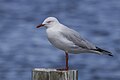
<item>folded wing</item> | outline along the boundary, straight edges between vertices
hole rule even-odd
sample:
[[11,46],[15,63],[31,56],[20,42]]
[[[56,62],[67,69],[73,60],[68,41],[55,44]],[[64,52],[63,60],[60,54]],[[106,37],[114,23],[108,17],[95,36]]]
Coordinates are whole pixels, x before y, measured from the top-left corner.
[[76,45],[82,48],[87,49],[96,49],[95,45],[94,45],[81,37],[78,32],[75,31],[66,27],[67,28],[65,28],[60,32],[62,36],[63,35],[65,37],[67,37],[65,38],[71,41]]

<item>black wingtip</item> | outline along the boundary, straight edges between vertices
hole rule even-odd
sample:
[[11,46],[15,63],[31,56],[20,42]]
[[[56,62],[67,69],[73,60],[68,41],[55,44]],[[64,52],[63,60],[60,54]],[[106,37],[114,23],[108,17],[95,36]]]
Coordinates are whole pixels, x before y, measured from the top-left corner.
[[108,54],[109,56],[114,57],[112,54]]
[[113,57],[112,53],[106,50],[102,49],[98,47],[96,47],[96,51],[98,51],[104,53],[105,53],[110,56]]

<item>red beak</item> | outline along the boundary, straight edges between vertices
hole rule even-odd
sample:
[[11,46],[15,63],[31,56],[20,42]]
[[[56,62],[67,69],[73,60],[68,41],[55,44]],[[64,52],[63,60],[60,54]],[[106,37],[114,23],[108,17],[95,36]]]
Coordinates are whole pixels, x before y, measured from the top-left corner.
[[46,24],[41,24],[36,27],[37,28],[39,28],[45,25]]

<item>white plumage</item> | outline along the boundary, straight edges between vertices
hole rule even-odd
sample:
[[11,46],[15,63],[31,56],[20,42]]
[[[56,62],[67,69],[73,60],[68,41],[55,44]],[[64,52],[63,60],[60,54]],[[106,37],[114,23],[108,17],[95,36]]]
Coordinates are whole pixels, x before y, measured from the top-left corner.
[[42,24],[36,27],[38,28],[42,26],[45,26],[46,28],[47,35],[48,39],[50,42],[52,44],[56,47],[60,49],[66,51],[64,52],[73,53],[87,53],[85,52],[89,53],[87,52],[93,53],[102,54],[104,53],[109,55],[111,56],[113,55],[109,52],[105,50],[101,49],[97,47],[96,46],[85,39],[81,37],[79,33],[74,30],[69,28],[66,26],[62,24],[54,17],[50,17],[46,18]]
[[68,64],[68,53],[76,53],[74,54],[81,53],[87,53],[85,52],[100,54],[106,54],[110,56],[113,56],[111,52],[107,51],[97,47],[93,44],[88,41],[80,36],[79,33],[74,30],[69,28],[66,26],[62,24],[54,17],[49,17],[45,19],[43,23],[37,26],[37,28],[44,26],[46,27],[46,30],[48,39],[51,43],[52,44],[57,48],[61,49],[61,50],[65,51],[66,55],[66,68],[63,70],[67,70],[69,69]]

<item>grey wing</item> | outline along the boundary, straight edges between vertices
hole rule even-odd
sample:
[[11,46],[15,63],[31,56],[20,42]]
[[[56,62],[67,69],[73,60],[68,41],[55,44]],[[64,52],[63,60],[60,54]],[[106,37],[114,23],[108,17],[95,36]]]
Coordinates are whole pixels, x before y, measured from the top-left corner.
[[96,49],[95,45],[94,45],[81,37],[78,32],[77,32],[74,30],[67,28],[65,29],[60,33],[69,40],[71,41],[76,45],[82,48],[87,49]]

